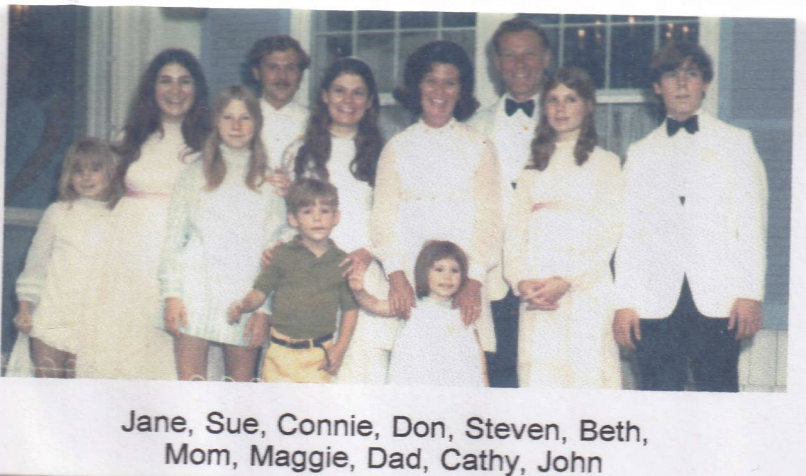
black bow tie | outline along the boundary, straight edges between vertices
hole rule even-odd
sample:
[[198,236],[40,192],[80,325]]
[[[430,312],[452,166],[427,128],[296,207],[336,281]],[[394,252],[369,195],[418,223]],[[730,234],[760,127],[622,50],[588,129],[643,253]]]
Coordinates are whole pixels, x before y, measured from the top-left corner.
[[534,111],[535,105],[534,100],[529,100],[521,103],[517,102],[513,99],[507,98],[505,102],[505,111],[508,116],[513,116],[520,108],[528,117],[532,117]]
[[690,134],[694,134],[699,130],[698,121],[698,116],[694,115],[685,120],[681,122],[671,118],[667,118],[667,133],[669,137],[673,136],[683,127]]

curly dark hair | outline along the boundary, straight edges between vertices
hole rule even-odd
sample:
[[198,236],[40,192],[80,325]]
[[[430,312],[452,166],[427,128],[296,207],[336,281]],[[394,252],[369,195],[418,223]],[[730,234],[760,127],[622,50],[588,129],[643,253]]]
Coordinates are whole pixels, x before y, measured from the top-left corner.
[[550,92],[559,85],[564,85],[578,94],[582,100],[590,104],[590,110],[585,116],[581,125],[580,134],[574,149],[574,155],[577,166],[585,163],[596,145],[597,137],[594,118],[594,107],[596,103],[596,87],[590,75],[584,70],[577,67],[571,66],[561,68],[548,75],[540,95],[540,117],[531,146],[532,154],[531,161],[525,168],[545,170],[556,147],[556,132],[549,124],[545,112],[545,104]]
[[321,180],[329,180],[329,174],[326,167],[331,151],[331,135],[329,131],[332,121],[327,106],[322,97],[336,79],[343,74],[353,74],[361,77],[367,88],[370,106],[358,124],[358,130],[354,140],[356,147],[356,154],[350,164],[350,171],[357,180],[366,181],[372,186],[374,182],[378,159],[384,142],[378,127],[378,120],[380,105],[376,84],[372,72],[366,63],[356,58],[344,58],[335,62],[326,70],[317,95],[313,113],[310,118],[304,137],[304,143],[297,155],[294,165],[294,172],[297,179],[302,178],[306,171],[310,171]]
[[183,49],[172,48],[164,50],[153,59],[142,76],[125,126],[122,140],[114,146],[115,151],[122,157],[121,176],[125,176],[125,172],[131,164],[139,158],[141,147],[151,134],[157,131],[162,132],[161,111],[156,100],[155,90],[158,73],[164,66],[174,63],[182,66],[190,73],[194,82],[194,99],[193,104],[182,121],[182,132],[186,145],[195,152],[202,149],[205,139],[211,130],[207,83],[198,60],[189,52]]
[[468,55],[460,45],[449,41],[434,41],[420,47],[407,58],[404,71],[404,86],[395,89],[393,95],[403,106],[414,114],[422,114],[420,84],[425,76],[430,72],[435,64],[447,64],[455,66],[459,72],[461,86],[460,95],[453,112],[453,116],[458,120],[462,121],[469,118],[480,105],[474,96],[475,83],[473,65]]

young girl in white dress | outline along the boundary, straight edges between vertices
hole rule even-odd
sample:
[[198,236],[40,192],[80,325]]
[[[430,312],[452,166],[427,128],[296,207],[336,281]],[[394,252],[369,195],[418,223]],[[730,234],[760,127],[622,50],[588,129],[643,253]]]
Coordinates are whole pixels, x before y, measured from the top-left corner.
[[205,145],[201,160],[189,165],[178,180],[171,199],[168,216],[168,231],[160,262],[159,276],[164,307],[165,328],[173,335],[178,375],[181,380],[203,380],[207,378],[207,353],[211,342],[224,344],[227,378],[236,381],[247,381],[254,378],[258,351],[266,336],[267,315],[262,311],[245,317],[237,323],[228,323],[227,315],[230,304],[248,292],[260,270],[261,252],[276,241],[285,223],[285,205],[283,200],[265,180],[266,156],[259,134],[262,118],[257,97],[244,87],[234,86],[223,91],[214,102],[214,132]]
[[[120,160],[107,144],[98,139],[89,138],[77,141],[66,153],[58,186],[59,200],[47,208],[40,222],[27,256],[25,268],[17,281],[16,290],[19,301],[19,310],[14,320],[19,332],[14,352],[20,363],[18,377],[23,375],[27,366],[29,376],[31,363],[36,377],[74,378],[76,362],[81,356],[80,338],[84,330],[82,324],[90,297],[99,277],[98,260],[106,246],[107,231],[106,227],[110,211],[122,194],[122,184],[116,177]],[[30,336],[30,361],[25,352]]]
[[[459,308],[453,308],[453,301],[468,279],[468,261],[464,252],[454,243],[447,241],[429,241],[423,247],[417,258],[414,271],[417,306],[412,309],[409,319],[403,324],[394,345],[389,368],[388,383],[393,385],[479,387],[487,386],[483,352],[475,326],[463,324]],[[379,300],[363,288],[360,273],[350,277],[350,284],[359,303],[364,307],[379,315],[392,315],[388,301]]]
[[519,326],[518,364],[519,386],[567,388],[620,388],[621,384],[618,350],[611,332],[614,288],[610,262],[620,236],[623,183],[619,157],[596,146],[596,134],[594,124],[595,86],[589,75],[578,67],[561,68],[548,76],[540,97],[541,117],[532,146],[532,159],[518,179],[513,208],[507,222],[504,255],[504,275],[522,302]]
[[[284,169],[296,178],[314,178],[332,183],[339,191],[339,206],[342,218],[339,226],[334,229],[331,237],[338,246],[349,253],[349,266],[345,262],[345,272],[368,268],[364,276],[367,287],[380,294],[388,295],[388,284],[379,263],[372,258],[369,233],[369,225],[376,168],[383,142],[377,123],[380,106],[374,77],[367,63],[355,58],[343,58],[332,64],[324,73],[316,103],[304,137],[293,143],[285,152]],[[354,334],[337,377],[339,383],[368,384],[385,384],[391,348],[397,328],[395,320],[376,315],[361,308]]]

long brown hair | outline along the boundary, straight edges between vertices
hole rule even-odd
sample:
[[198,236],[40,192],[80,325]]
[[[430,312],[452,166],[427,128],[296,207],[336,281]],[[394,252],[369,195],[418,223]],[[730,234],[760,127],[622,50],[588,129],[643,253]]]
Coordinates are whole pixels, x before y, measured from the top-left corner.
[[194,80],[194,99],[193,104],[182,121],[182,132],[186,145],[193,151],[201,150],[205,139],[210,131],[207,85],[199,61],[189,52],[182,49],[171,48],[163,51],[154,58],[142,76],[124,128],[123,140],[114,146],[115,150],[123,159],[120,173],[123,178],[128,167],[139,158],[141,147],[151,134],[157,131],[163,132],[161,121],[161,111],[156,101],[155,88],[159,71],[166,65],[175,63],[185,68]]
[[[257,191],[259,186],[263,183],[267,165],[266,152],[260,137],[263,121],[259,103],[255,95],[247,88],[243,86],[232,86],[227,88],[218,95],[214,102],[213,109],[213,121],[216,126],[225,108],[233,101],[238,100],[243,101],[254,122],[254,134],[250,144],[250,154],[249,165],[245,181],[246,185],[251,189]],[[226,166],[221,151],[222,140],[217,128],[210,136],[203,147],[202,158],[203,169],[207,185],[207,190],[213,190],[221,184],[226,174]]]
[[549,93],[559,85],[564,85],[577,93],[584,102],[590,105],[590,109],[582,121],[579,137],[574,149],[575,162],[580,166],[584,164],[595,147],[597,139],[594,118],[594,107],[596,103],[596,88],[591,76],[581,68],[572,66],[560,68],[547,76],[540,95],[540,119],[531,146],[532,154],[531,161],[525,168],[545,170],[556,147],[556,132],[549,124],[545,112],[545,106]]
[[306,171],[310,171],[320,179],[325,181],[330,178],[326,167],[331,151],[331,135],[329,130],[332,123],[328,108],[322,97],[336,79],[343,74],[353,74],[359,76],[365,84],[371,101],[370,107],[364,114],[358,125],[358,130],[354,140],[356,148],[356,154],[350,164],[350,171],[357,180],[368,182],[373,187],[378,159],[383,146],[383,140],[377,124],[380,106],[377,89],[373,74],[367,64],[357,58],[344,58],[333,63],[326,71],[319,88],[313,113],[309,121],[304,137],[304,143],[297,155],[294,165],[294,172],[297,179],[302,178]]

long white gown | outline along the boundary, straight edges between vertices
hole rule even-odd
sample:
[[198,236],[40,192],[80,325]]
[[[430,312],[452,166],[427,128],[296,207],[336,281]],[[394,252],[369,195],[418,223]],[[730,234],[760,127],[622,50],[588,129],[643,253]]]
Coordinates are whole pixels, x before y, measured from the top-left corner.
[[612,334],[614,286],[609,263],[621,234],[623,183],[619,157],[596,147],[582,167],[577,165],[573,156],[575,141],[559,142],[546,170],[525,169],[519,178],[513,208],[507,222],[504,253],[505,259],[504,275],[516,292],[519,281],[560,276],[571,284],[569,291],[558,301],[559,309],[552,311],[528,310],[523,303],[520,311],[518,357],[519,387],[589,388],[621,388],[621,382],[618,349]]
[[[414,264],[423,245],[430,240],[449,240],[460,246],[467,255],[469,262],[469,277],[484,284],[487,272],[497,263],[502,244],[502,200],[500,168],[492,143],[483,135],[465,124],[452,120],[441,128],[432,128],[421,120],[395,136],[386,145],[379,161],[372,215],[371,234],[375,252],[381,261],[387,274],[400,270],[404,271],[410,283],[414,286]],[[484,351],[495,351],[495,337],[486,289],[482,287],[483,311],[476,324]]]
[[102,278],[94,296],[88,314],[92,328],[82,343],[88,354],[77,365],[77,377],[175,380],[177,376],[174,358],[172,337],[164,330],[158,280],[158,263],[166,232],[167,209],[175,182],[181,172],[196,156],[188,156],[180,124],[163,124],[164,135],[157,131],[142,145],[140,156],[128,169],[125,179],[126,195],[117,204],[110,219],[110,251],[102,268]]
[[[367,182],[355,179],[349,167],[356,153],[354,136],[338,137],[331,135],[331,153],[327,166],[330,183],[337,187],[339,195],[340,223],[332,232],[331,237],[340,249],[350,252],[363,248],[372,252],[369,230],[373,196],[373,190]],[[382,385],[386,382],[390,353],[398,327],[397,319],[375,315],[363,309],[359,309],[357,324],[337,377],[338,383]],[[379,262],[373,260],[366,272],[364,281],[367,291],[381,299],[388,297],[388,283]],[[304,141],[300,140],[292,144],[285,153],[284,170],[293,175],[294,161]],[[317,178],[312,171],[305,176]]]

